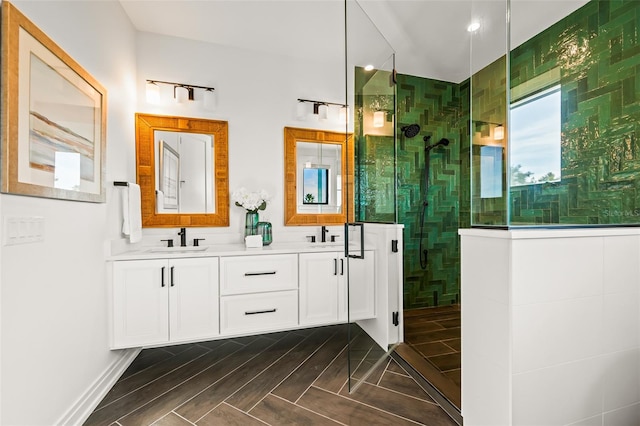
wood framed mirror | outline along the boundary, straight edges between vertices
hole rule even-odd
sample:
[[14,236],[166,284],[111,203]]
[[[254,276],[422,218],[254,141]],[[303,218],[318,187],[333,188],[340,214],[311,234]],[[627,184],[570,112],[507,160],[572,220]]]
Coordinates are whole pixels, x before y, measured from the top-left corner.
[[284,127],[285,156],[285,225],[335,225],[353,221],[354,213],[354,175],[353,171],[354,151],[352,134],[309,129]]
[[224,121],[170,116],[151,115],[138,113],[135,118],[136,124],[136,178],[141,190],[142,227],[220,227],[229,225],[228,154],[228,123]]

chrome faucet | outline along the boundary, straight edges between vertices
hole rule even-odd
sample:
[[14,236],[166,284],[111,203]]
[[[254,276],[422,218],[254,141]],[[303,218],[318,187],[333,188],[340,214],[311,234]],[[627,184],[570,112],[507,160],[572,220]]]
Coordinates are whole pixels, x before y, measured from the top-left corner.
[[181,247],[185,247],[187,246],[186,239],[186,228],[182,227],[184,228],[181,228],[179,233],[178,234],[180,237],[180,245]]
[[327,230],[326,226],[323,225],[321,228],[321,242],[324,243],[326,242],[326,235],[329,231]]

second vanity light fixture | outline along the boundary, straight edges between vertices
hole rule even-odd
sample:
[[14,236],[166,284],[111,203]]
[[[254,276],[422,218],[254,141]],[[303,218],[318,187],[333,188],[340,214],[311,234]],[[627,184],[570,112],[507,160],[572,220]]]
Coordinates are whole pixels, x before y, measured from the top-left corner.
[[298,98],[298,107],[297,114],[299,119],[303,119],[307,118],[306,110],[304,104],[309,103],[313,104],[313,115],[317,115],[317,118],[324,121],[328,119],[329,106],[340,106],[339,117],[341,123],[346,123],[348,115],[349,109],[347,105],[338,103],[329,102],[304,99]]
[[212,109],[215,101],[214,94],[215,89],[211,87],[172,82],[156,80],[146,80],[146,98],[148,103],[156,104],[160,103],[160,89],[159,84],[169,85],[173,86],[174,97],[177,103],[183,103],[194,100],[194,90],[199,89],[204,90],[203,98],[205,108]]

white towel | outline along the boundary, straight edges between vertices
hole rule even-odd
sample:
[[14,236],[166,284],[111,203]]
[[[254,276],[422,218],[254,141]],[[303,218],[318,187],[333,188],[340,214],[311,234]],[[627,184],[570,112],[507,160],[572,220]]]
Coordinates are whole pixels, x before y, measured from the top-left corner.
[[123,215],[123,221],[122,232],[129,237],[129,242],[134,243],[139,242],[142,238],[141,207],[141,203],[140,186],[130,182],[127,187],[124,188],[122,201]]

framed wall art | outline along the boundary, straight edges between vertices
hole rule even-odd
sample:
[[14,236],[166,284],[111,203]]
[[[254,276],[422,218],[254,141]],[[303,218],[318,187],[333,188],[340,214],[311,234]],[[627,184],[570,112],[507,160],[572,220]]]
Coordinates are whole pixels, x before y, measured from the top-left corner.
[[6,1],[2,3],[2,165],[1,190],[6,193],[89,202],[105,202],[104,176],[106,139],[106,90],[76,62],[11,4]]

